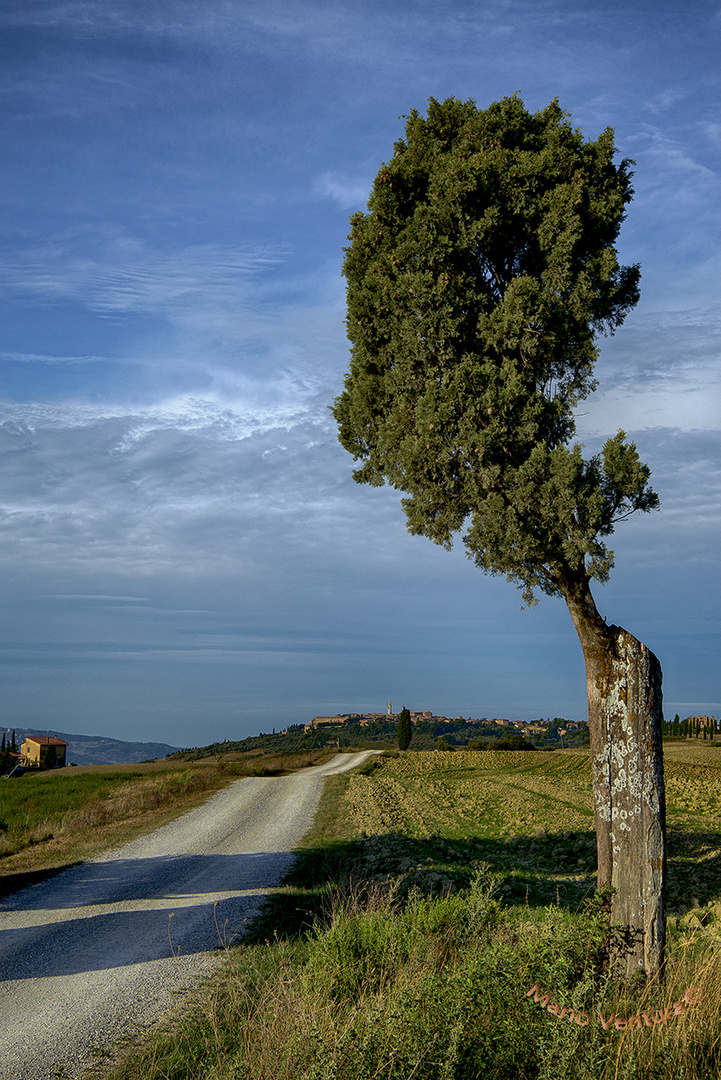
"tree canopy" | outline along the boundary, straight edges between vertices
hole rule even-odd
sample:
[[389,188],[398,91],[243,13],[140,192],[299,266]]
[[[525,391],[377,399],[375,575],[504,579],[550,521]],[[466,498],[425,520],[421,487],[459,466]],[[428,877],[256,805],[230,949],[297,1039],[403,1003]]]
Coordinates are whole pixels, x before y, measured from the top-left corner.
[[342,445],[363,465],[353,473],[356,481],[391,485],[407,494],[402,501],[409,529],[447,547],[461,530],[468,555],[486,572],[507,575],[532,603],[537,590],[566,596],[577,583],[607,579],[614,558],[605,541],[619,519],[659,504],[648,483],[650,472],[622,431],[607,441],[601,453],[585,459],[575,437],[574,407],[593,390],[598,334],[613,333],[639,299],[639,266],[620,266],[614,244],[633,193],[631,160],[616,163],[613,130],[607,129],[594,141],[585,139],[556,101],[531,114],[516,95],[480,110],[474,101],[430,99],[426,117],[412,110],[390,161],[380,166],[365,211],[354,214],[344,262],[351,361],[343,391],[332,406]]

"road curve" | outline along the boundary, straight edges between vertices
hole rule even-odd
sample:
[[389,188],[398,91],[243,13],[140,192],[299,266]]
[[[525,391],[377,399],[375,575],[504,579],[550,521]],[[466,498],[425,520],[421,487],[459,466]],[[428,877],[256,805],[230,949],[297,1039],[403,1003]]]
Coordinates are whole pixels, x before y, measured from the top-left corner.
[[329,762],[282,777],[240,778],[193,810],[152,833],[0,900],[0,1079],[5,1080],[53,1080],[60,1065],[68,1077],[75,1078],[104,1051],[125,1036],[131,1037],[177,1005],[177,991],[194,985],[218,963],[219,932],[227,941],[241,933],[244,923],[258,912],[264,894],[281,880],[293,860],[292,852],[313,822],[325,777],[356,767],[374,751],[338,755]]

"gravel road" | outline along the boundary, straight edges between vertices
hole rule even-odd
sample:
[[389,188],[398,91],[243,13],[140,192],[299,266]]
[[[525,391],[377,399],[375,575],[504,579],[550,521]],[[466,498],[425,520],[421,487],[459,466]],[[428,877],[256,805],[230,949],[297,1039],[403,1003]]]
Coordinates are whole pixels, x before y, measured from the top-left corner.
[[354,768],[374,752],[338,755],[330,762],[281,778],[240,778],[200,806],[158,830],[0,901],[0,1079],[5,1080],[51,1080],[59,1074],[75,1078],[104,1051],[177,1007],[179,991],[197,984],[218,963],[219,929],[228,941],[241,933],[245,922],[258,912],[264,894],[281,880],[293,860],[292,851],[312,824],[325,777]]

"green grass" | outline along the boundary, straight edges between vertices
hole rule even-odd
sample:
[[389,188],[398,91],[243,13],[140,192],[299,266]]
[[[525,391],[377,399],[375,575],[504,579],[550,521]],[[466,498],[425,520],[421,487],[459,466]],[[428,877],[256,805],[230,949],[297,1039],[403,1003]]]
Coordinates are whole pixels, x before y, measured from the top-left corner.
[[240,757],[233,761],[210,759],[196,764],[166,760],[129,766],[94,766],[30,772],[0,782],[0,895],[127,839],[141,831],[148,831],[196,804],[239,777],[249,775],[275,775],[327,759],[332,751]]
[[[669,840],[671,890],[677,897],[670,922],[665,980],[617,987],[604,973],[604,901],[594,893],[588,754],[512,754],[472,755],[476,765],[460,754],[388,755],[380,765],[328,780],[316,822],[283,889],[275,893],[248,938],[228,951],[222,970],[169,1025],[157,1028],[144,1046],[102,1074],[115,1080],[372,1080],[432,1080],[484,1078],[531,1080],[706,1080],[721,1075],[721,892],[718,818],[713,808],[721,785],[721,767],[674,752],[666,763],[670,789]],[[695,985],[704,989],[700,1002],[684,1005],[684,994]]]

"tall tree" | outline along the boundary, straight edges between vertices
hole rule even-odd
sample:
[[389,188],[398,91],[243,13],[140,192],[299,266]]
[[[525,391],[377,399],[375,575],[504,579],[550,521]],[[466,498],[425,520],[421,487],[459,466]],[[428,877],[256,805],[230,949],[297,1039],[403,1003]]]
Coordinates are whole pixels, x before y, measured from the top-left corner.
[[403,751],[408,749],[412,738],[411,716],[409,711],[406,706],[403,706],[397,724],[397,741],[399,749]]
[[626,630],[606,623],[597,610],[589,583],[607,581],[614,557],[605,540],[621,519],[659,506],[649,482],[650,471],[621,430],[597,454],[586,459],[575,435],[574,407],[593,390],[598,334],[613,333],[639,299],[640,267],[619,265],[615,244],[632,192],[630,160],[615,163],[614,133],[608,128],[594,141],[584,139],[555,100],[533,115],[516,95],[479,110],[474,101],[430,100],[426,117],[413,110],[391,160],[379,168],[365,212],[353,214],[344,264],[351,360],[342,393],[332,406],[342,445],[362,464],[353,475],[358,483],[389,484],[407,494],[402,501],[408,529],[448,548],[459,531],[469,556],[482,571],[508,576],[534,604],[539,592],[564,598],[581,643],[586,664],[599,882],[613,886],[612,921],[623,930],[625,971],[655,972],[661,964],[665,937],[665,808],[661,739],[661,668],[655,656]]

